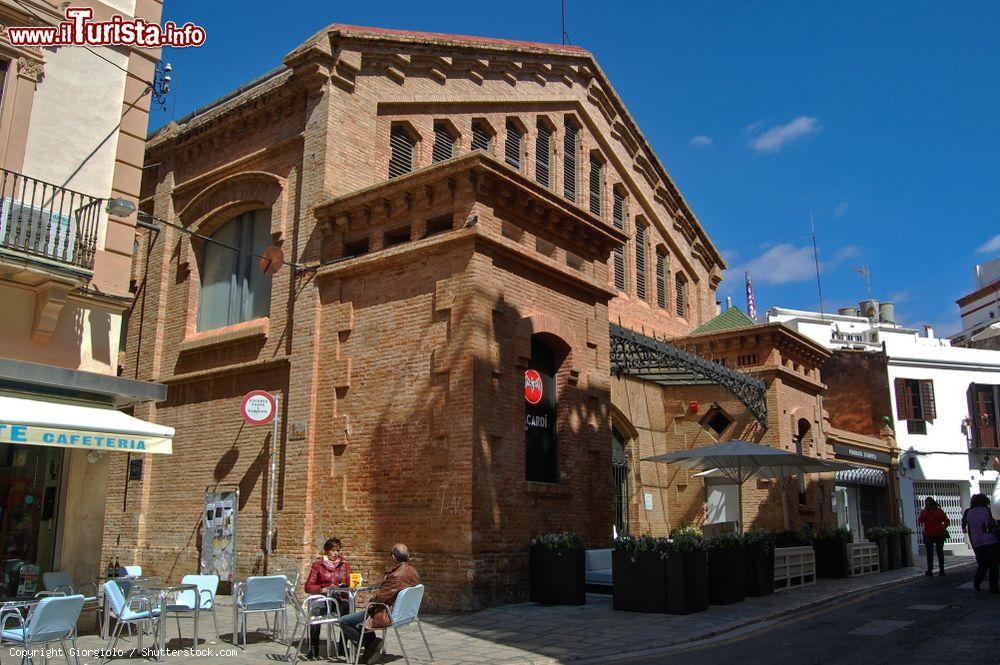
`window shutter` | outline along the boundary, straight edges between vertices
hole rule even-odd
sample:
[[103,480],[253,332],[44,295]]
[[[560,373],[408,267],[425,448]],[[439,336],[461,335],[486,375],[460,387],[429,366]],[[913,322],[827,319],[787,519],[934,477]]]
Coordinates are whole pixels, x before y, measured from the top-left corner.
[[676,272],[675,275],[675,309],[677,316],[683,317],[686,316],[687,305],[686,301],[685,284],[684,278],[680,272]]
[[392,127],[390,139],[391,155],[389,165],[389,178],[394,178],[411,172],[413,168],[413,161],[414,147],[413,142],[406,132],[402,127],[397,125]]
[[625,204],[624,197],[620,192],[614,190],[613,199],[613,225],[619,230],[624,230],[625,226],[625,212],[624,208]]
[[636,250],[636,293],[639,298],[643,300],[647,299],[646,282],[646,229],[645,224],[637,222],[635,234]]
[[923,413],[923,419],[928,422],[933,422],[936,417],[936,408],[933,384],[932,380],[922,380],[919,382],[920,390],[920,396]]
[[575,202],[577,197],[577,161],[578,129],[572,120],[567,120],[565,124],[564,139],[564,197]]
[[912,410],[906,387],[906,380],[902,378],[896,378],[894,381],[894,389],[896,400],[897,419],[901,420],[909,420],[912,416]]
[[589,207],[591,212],[596,216],[600,217],[602,213],[602,207],[601,192],[603,176],[601,162],[592,156],[590,160],[589,195]]
[[666,297],[665,274],[665,268],[666,258],[663,253],[658,251],[656,259],[656,278],[657,304],[659,308],[666,309]]
[[432,154],[432,159],[434,163],[444,161],[454,156],[454,138],[445,124],[439,123],[434,125],[435,139]]
[[971,431],[972,447],[982,447],[980,430],[979,425],[981,421],[981,416],[978,402],[976,398],[977,394],[977,385],[974,383],[970,383],[967,392],[968,410],[971,421]]
[[491,138],[490,134],[481,121],[472,123],[472,139],[471,146],[472,150],[480,150],[489,151],[490,147]]
[[613,252],[613,259],[614,263],[613,267],[614,273],[615,287],[621,291],[625,291],[625,271],[624,250],[624,246],[616,246]]
[[551,133],[548,127],[540,121],[537,125],[536,154],[536,181],[546,187],[550,187],[550,171]]
[[506,126],[505,161],[516,169],[520,170],[521,166],[521,155],[523,134],[516,124],[508,119]]

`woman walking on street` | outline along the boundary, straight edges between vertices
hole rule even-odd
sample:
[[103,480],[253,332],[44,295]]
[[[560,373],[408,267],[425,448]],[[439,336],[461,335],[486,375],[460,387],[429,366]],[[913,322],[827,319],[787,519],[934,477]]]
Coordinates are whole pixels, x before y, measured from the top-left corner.
[[917,518],[917,522],[923,525],[922,533],[927,559],[927,567],[925,575],[933,577],[933,563],[934,551],[936,548],[939,566],[939,576],[945,576],[944,563],[944,543],[948,535],[947,528],[950,524],[950,520],[932,497],[925,497],[925,507]]
[[965,511],[962,518],[962,528],[968,535],[975,554],[978,566],[974,578],[974,587],[978,591],[988,571],[990,593],[1000,594],[1000,542],[996,534],[997,524],[990,512],[990,500],[984,493],[971,496],[970,508]]

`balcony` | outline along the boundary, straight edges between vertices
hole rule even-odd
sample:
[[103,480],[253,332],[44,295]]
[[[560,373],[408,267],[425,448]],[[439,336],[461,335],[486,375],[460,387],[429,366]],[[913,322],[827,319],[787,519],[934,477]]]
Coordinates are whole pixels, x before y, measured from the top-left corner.
[[25,269],[70,277],[77,281],[88,281],[93,273],[102,199],[78,192],[17,173],[0,169],[0,263],[16,265]]

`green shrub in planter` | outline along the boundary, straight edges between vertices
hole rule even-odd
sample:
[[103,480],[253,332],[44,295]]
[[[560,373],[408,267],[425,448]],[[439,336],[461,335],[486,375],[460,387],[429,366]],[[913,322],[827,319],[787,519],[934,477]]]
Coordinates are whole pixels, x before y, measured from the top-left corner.
[[816,576],[824,578],[845,578],[849,576],[850,567],[846,548],[846,544],[852,542],[852,534],[847,528],[826,528],[813,532],[813,545],[816,561]]
[[746,596],[757,597],[772,594],[774,590],[774,536],[766,530],[761,529],[748,532],[743,535],[745,554],[745,580]]
[[812,537],[810,533],[804,531],[794,530],[787,530],[773,533],[774,546],[782,548],[791,547],[812,546]]
[[612,556],[613,608],[619,610],[663,613],[667,611],[667,568],[668,542],[664,539],[656,539],[649,535],[638,536],[624,535],[615,539]]
[[665,545],[668,551],[667,562],[667,612],[677,614],[684,614],[706,610],[708,606],[707,560],[704,541],[700,529],[692,526],[683,526],[670,531],[670,539]]
[[724,605],[744,601],[746,596],[746,562],[743,538],[739,534],[731,533],[723,533],[707,540],[705,544],[707,549],[708,599],[711,605]]
[[877,545],[879,554],[879,563],[880,571],[886,571],[890,570],[890,556],[888,547],[888,529],[880,527],[873,527],[866,530],[866,538]]
[[908,527],[904,526],[898,528],[900,543],[900,552],[901,558],[900,563],[901,567],[911,567],[914,565],[912,544],[912,535],[914,531]]
[[552,605],[579,605],[585,603],[585,553],[578,535],[570,532],[541,534],[532,540],[530,548],[529,571],[530,601]]

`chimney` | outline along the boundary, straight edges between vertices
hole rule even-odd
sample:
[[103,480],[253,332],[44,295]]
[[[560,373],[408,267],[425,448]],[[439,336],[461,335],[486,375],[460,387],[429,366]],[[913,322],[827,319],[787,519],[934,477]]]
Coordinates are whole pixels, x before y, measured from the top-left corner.
[[838,314],[848,316],[858,317],[859,311],[857,307],[852,307],[843,307],[838,309]]
[[879,305],[880,318],[882,322],[891,324],[895,323],[894,308],[894,303],[888,302],[884,302]]
[[929,339],[934,339],[934,330],[933,326],[929,324],[924,324],[925,337]]

